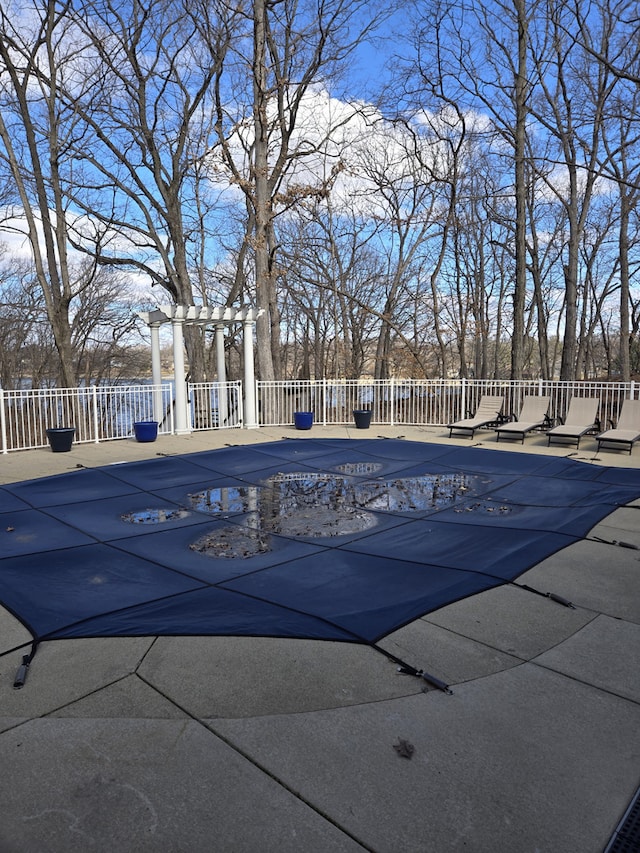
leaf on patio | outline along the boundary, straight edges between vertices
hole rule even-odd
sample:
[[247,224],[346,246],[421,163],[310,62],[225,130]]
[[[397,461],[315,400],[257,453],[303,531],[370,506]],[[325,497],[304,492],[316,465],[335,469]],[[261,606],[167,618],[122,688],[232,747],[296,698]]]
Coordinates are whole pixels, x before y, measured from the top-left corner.
[[415,747],[408,741],[404,739],[399,738],[397,743],[393,745],[394,750],[402,757],[410,760],[415,751]]

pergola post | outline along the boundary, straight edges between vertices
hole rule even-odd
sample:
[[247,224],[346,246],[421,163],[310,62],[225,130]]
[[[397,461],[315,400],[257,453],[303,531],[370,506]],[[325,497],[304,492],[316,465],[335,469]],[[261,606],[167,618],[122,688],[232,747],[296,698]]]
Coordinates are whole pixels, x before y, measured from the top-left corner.
[[244,422],[246,428],[257,428],[255,383],[254,360],[253,335],[253,328],[255,324],[253,320],[245,319],[243,325],[244,378]]
[[192,432],[187,419],[187,393],[184,360],[184,338],[183,334],[184,316],[175,316],[171,318],[173,338],[173,351],[175,394],[175,433],[179,435]]
[[224,346],[224,323],[216,323],[215,328],[215,343],[217,379],[220,384],[218,391],[218,420],[219,426],[225,426],[227,419],[227,390],[225,385],[226,381],[226,372]]
[[160,343],[159,331],[161,323],[157,322],[150,323],[151,343],[152,369],[152,383],[154,387],[153,396],[153,404],[154,420],[161,424],[164,418],[163,404],[161,387],[162,381]]

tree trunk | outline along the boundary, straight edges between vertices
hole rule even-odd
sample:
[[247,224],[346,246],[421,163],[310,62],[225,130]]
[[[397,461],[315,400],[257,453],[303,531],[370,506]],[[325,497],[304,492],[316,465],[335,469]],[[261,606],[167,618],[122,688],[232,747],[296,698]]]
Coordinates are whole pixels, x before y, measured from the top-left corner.
[[528,24],[524,0],[514,0],[517,17],[518,37],[518,68],[515,83],[515,193],[516,212],[515,233],[515,283],[513,301],[513,333],[511,353],[511,379],[522,379],[524,363],[524,320],[527,270],[526,265],[526,207],[527,193],[525,179],[525,154],[528,86],[527,75],[527,50]]
[[267,381],[275,379],[272,351],[271,307],[273,302],[269,250],[269,238],[272,200],[269,185],[268,145],[269,139],[269,126],[267,110],[266,22],[266,0],[254,0],[254,56],[253,60],[254,118],[254,161],[253,165],[255,220],[254,243],[256,290],[256,306],[262,312],[256,321],[256,340],[260,378]]
[[619,349],[620,379],[624,382],[630,381],[631,370],[630,361],[630,317],[629,304],[630,300],[629,249],[629,226],[630,212],[626,188],[620,183],[620,220],[619,231],[620,289],[620,333]]
[[[568,258],[564,268],[565,296],[564,331],[561,361],[560,376],[560,381],[569,381],[576,378],[577,334],[578,312],[578,275],[579,235],[576,217],[573,213],[575,206],[568,210],[569,226]],[[575,169],[570,169],[570,173],[573,172],[573,181],[576,182]],[[571,198],[575,198],[573,192]]]

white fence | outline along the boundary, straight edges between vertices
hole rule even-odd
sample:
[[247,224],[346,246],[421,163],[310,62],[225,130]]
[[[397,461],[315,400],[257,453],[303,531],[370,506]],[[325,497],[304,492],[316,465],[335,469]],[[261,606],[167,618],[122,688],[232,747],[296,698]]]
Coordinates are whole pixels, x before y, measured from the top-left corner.
[[[551,418],[563,419],[572,396],[600,398],[600,421],[603,429],[616,422],[623,399],[640,397],[640,383],[470,380],[337,380],[256,382],[260,426],[284,426],[293,424],[295,411],[312,411],[316,424],[352,424],[354,410],[368,409],[372,411],[372,423],[382,425],[415,425],[444,426],[474,411],[482,394],[502,395],[505,399],[503,414],[518,414],[526,395],[549,395],[551,399]],[[171,434],[174,430],[173,384],[167,383],[159,386],[139,385],[62,389],[0,390],[0,452],[47,446],[46,428],[75,426],[75,442],[93,442],[132,437],[134,421],[157,420],[160,434]],[[191,429],[199,431],[243,426],[242,382],[189,384],[189,410]]]
[[[75,426],[75,442],[96,442],[131,437],[134,433],[133,423],[137,421],[158,421],[158,434],[171,434],[174,430],[174,405],[173,384],[167,383],[159,386],[147,385],[94,386],[86,388],[68,389],[43,388],[6,391],[0,388],[0,449],[2,453],[14,450],[43,447],[48,444],[46,429]],[[240,382],[197,384],[190,387],[190,404],[193,429],[210,429],[242,425],[242,387]]]
[[622,400],[626,397],[634,398],[640,391],[639,383],[601,382],[588,382],[473,380],[341,380],[257,382],[257,395],[261,426],[294,424],[294,413],[300,411],[314,412],[314,422],[323,425],[353,423],[353,410],[371,409],[373,424],[390,425],[397,424],[443,426],[474,412],[482,394],[500,395],[505,398],[503,413],[518,415],[525,395],[549,395],[551,399],[550,416],[555,419],[564,418],[571,396],[600,398],[600,421],[603,427],[617,420]]
[[159,386],[141,385],[60,389],[48,388],[0,391],[0,428],[2,452],[47,446],[47,428],[75,427],[75,441],[80,442],[96,442],[133,436],[133,422],[139,421],[159,420],[159,432],[169,433],[173,431],[172,385]]

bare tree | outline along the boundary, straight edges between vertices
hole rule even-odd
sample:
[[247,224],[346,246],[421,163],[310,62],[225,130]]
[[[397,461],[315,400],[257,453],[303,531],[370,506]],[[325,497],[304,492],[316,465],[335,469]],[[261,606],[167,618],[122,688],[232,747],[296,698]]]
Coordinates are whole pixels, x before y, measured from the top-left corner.
[[[395,330],[403,325],[402,310],[416,304],[406,289],[414,278],[415,270],[428,239],[434,237],[441,217],[442,183],[449,178],[451,166],[447,161],[449,154],[446,144],[421,115],[421,123],[406,121],[371,129],[371,133],[354,158],[358,174],[365,183],[360,193],[370,210],[375,223],[380,256],[384,259],[383,287],[384,299],[380,309],[382,317],[376,344],[374,378],[389,378]],[[434,126],[443,120],[440,115],[432,118]],[[422,310],[427,313],[426,304]]]
[[[37,328],[44,326],[50,328],[42,304],[38,287],[34,285],[34,270],[32,264],[11,256],[4,245],[0,244],[0,354],[0,386],[6,389],[18,388],[35,376],[36,382],[41,371],[29,358],[31,347],[37,336]],[[51,354],[48,348],[43,355],[45,360],[49,359]]]
[[[640,23],[636,0],[596,0],[585,4],[578,0],[574,0],[571,6],[572,14],[568,35],[577,39],[588,55],[600,65],[605,67],[612,76],[640,86]],[[607,19],[614,24],[615,29],[623,36],[612,43],[603,44],[593,40],[593,19]]]
[[[633,78],[639,55],[636,44],[624,45],[637,29],[630,3],[601,0],[589,5],[589,13],[570,0],[491,0],[462,4],[437,1],[420,6],[420,26],[414,27],[414,55],[404,63],[404,103],[417,104],[432,112],[438,103],[449,103],[463,116],[481,115],[485,122],[484,145],[494,178],[502,184],[503,198],[512,198],[511,233],[503,210],[498,218],[516,263],[513,283],[493,308],[501,312],[502,297],[513,295],[503,316],[510,324],[512,376],[517,377],[526,369],[532,328],[537,330],[542,375],[550,375],[556,362],[547,344],[550,322],[562,331],[560,376],[568,380],[584,368],[583,354],[596,327],[584,320],[591,297],[589,282],[594,280],[588,265],[602,262],[609,241],[603,242],[597,257],[580,249],[601,214],[598,198],[604,190],[603,175],[625,183],[631,195],[620,199],[620,214],[628,204],[634,212],[635,158],[635,107],[629,91],[623,93],[620,80]],[[442,300],[444,282],[459,282],[449,290],[455,298],[472,299],[472,291],[461,285],[464,258],[445,259],[434,287],[435,299]],[[624,166],[608,117],[616,110],[629,119],[625,131],[629,159]],[[472,329],[466,322],[467,313],[459,310],[457,320],[463,348]],[[621,293],[621,328],[625,329],[628,300]],[[457,221],[468,203],[458,192]],[[487,203],[486,217],[495,218],[493,203]],[[622,257],[626,254],[623,226],[620,236]],[[464,164],[477,160],[477,146]],[[603,151],[602,135],[609,140],[609,151]],[[614,270],[616,259],[608,257],[609,271]],[[456,234],[458,251],[465,234]],[[488,228],[492,241],[503,239]],[[478,260],[491,256],[478,249]],[[622,270],[623,292],[628,274]],[[615,168],[606,164],[613,157]]]
[[[616,82],[603,66],[596,67],[595,72],[566,31],[567,8],[564,3],[551,0],[547,5],[546,30],[533,58],[537,76],[537,97],[532,100],[531,113],[555,143],[557,156],[567,178],[563,181],[555,172],[546,183],[563,207],[568,225],[564,264],[565,298],[564,333],[560,379],[575,379],[577,367],[577,342],[579,283],[579,256],[581,239],[587,224],[595,183],[600,174],[598,167],[600,137],[605,105]],[[609,34],[605,29],[600,37],[605,44]]]
[[529,84],[527,66],[529,20],[526,0],[514,0],[516,18],[518,62],[515,75],[514,94],[515,127],[514,132],[514,160],[515,228],[515,276],[513,302],[513,330],[511,354],[511,379],[522,379],[524,365],[524,321],[527,284],[527,219],[526,154],[527,145],[526,130],[528,112]]
[[86,279],[75,280],[68,260],[70,212],[67,178],[70,168],[68,149],[77,131],[75,118],[66,111],[57,94],[57,82],[67,74],[71,58],[65,44],[69,26],[67,16],[69,6],[52,0],[44,0],[41,4],[34,6],[27,21],[14,9],[0,6],[0,95],[2,102],[0,113],[0,156],[15,187],[19,202],[15,215],[24,222],[34,262],[36,279],[44,300],[58,358],[58,378],[63,386],[73,386],[76,379],[69,310],[72,300],[86,284]]
[[[87,0],[72,10],[76,32],[83,35],[82,80],[65,86],[61,95],[82,124],[84,135],[73,152],[83,171],[73,188],[73,200],[84,212],[90,226],[75,233],[75,246],[93,253],[96,241],[99,264],[137,270],[167,291],[172,302],[194,305],[194,286],[201,284],[197,274],[192,281],[192,269],[202,256],[204,188],[208,179],[200,167],[213,143],[212,94],[241,13],[232,2],[199,0],[187,3],[170,0],[133,1],[124,8],[120,2]],[[197,380],[205,379],[204,337],[199,327],[185,328],[191,376]],[[88,233],[93,237],[89,245],[84,242]]]
[[615,96],[611,101],[601,128],[604,150],[602,167],[605,174],[613,179],[617,188],[619,213],[617,250],[618,248],[620,289],[619,298],[619,339],[618,354],[620,377],[624,382],[631,379],[631,298],[633,234],[638,230],[633,223],[637,221],[640,202],[640,164],[637,159],[640,152],[640,122],[637,117],[640,104],[640,90],[637,85],[619,85]]
[[284,317],[290,317],[292,328],[297,330],[297,346],[302,355],[303,370],[296,375],[300,378],[327,376],[357,378],[370,368],[371,346],[379,316],[382,260],[370,244],[375,231],[352,208],[334,215],[327,200],[317,200],[296,208],[296,214],[279,223],[278,234],[282,243],[280,274],[286,298],[283,302]]
[[[244,193],[248,210],[246,240],[254,259],[256,304],[262,311],[257,324],[258,371],[263,379],[273,379],[280,371],[280,312],[277,294],[277,258],[279,250],[275,227],[275,217],[302,200],[323,191],[322,178],[314,173],[313,166],[317,153],[337,127],[332,120],[304,124],[305,106],[313,92],[339,76],[348,57],[378,21],[375,5],[364,0],[274,0],[252,0],[250,29],[237,43],[238,51],[234,61],[227,61],[227,70],[236,86],[222,85],[217,90],[217,126],[223,159],[233,182]],[[342,114],[336,123],[341,124],[347,119]],[[308,161],[312,165],[306,169],[303,164]],[[251,88],[247,93],[245,80]]]

